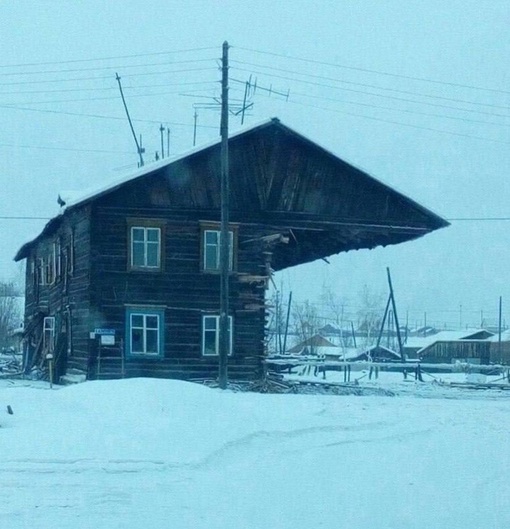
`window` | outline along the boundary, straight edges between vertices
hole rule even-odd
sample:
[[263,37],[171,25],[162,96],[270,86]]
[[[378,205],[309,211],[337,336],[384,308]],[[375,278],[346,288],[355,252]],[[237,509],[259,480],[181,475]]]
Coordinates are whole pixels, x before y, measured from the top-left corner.
[[36,271],[37,275],[37,281],[39,285],[45,285],[46,283],[46,267],[45,263],[44,258],[38,258],[37,261]]
[[126,328],[126,338],[127,354],[131,356],[138,356],[159,357],[163,356],[164,346],[164,309],[139,309],[131,308],[127,310],[126,319],[127,319]]
[[[202,339],[202,354],[205,356],[219,356],[219,336],[220,316],[215,316],[203,316]],[[229,350],[228,354],[232,355],[232,326],[233,322],[231,316],[229,316]]]
[[[203,270],[210,271],[219,271],[220,267],[221,254],[220,250],[221,238],[221,232],[218,230],[213,230],[207,229],[203,231]],[[233,231],[229,231],[230,240],[229,249],[229,270],[233,270],[233,263],[234,235]]]
[[161,229],[158,227],[153,227],[131,226],[131,268],[139,268],[160,269],[161,241]]
[[54,348],[55,326],[55,317],[44,317],[43,324],[43,347],[45,351],[49,352],[53,352]]

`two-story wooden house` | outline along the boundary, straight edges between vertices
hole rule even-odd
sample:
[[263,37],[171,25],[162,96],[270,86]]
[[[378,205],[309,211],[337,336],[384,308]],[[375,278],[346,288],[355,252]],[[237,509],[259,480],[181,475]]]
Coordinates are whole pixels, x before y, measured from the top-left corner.
[[[49,221],[40,235],[20,248],[15,260],[26,259],[25,368],[43,364],[47,351],[53,352],[57,377],[73,368],[89,377],[151,376],[179,378],[211,378],[217,375],[219,322],[220,164],[220,145],[218,141],[179,157],[147,165],[130,176],[64,205],[61,214]],[[231,243],[229,375],[236,380],[258,377],[264,354],[266,312],[265,291],[270,273],[352,249],[370,248],[412,240],[448,224],[445,220],[346,162],[274,119],[231,136],[229,142],[230,164],[230,238]]]

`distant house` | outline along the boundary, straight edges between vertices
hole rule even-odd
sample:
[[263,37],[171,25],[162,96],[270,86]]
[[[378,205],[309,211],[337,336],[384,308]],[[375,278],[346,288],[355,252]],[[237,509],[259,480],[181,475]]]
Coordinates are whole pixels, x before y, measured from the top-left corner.
[[[458,331],[454,330],[449,330],[412,336],[408,338],[404,345],[404,352],[408,358],[412,359],[423,358],[427,357],[427,361],[436,361],[432,359],[437,358],[437,362],[451,361],[444,359],[460,357],[466,352],[466,348],[461,352],[463,346],[446,345],[458,342],[465,343],[466,340],[481,341],[485,340],[493,336],[493,333],[483,329],[467,329]],[[436,343],[446,344],[441,346],[435,346]],[[481,353],[477,352],[474,356],[480,356]]]
[[495,334],[491,337],[487,338],[490,343],[490,359],[491,363],[495,364],[499,364],[510,365],[510,330],[506,330],[501,333],[501,337],[500,338],[499,333]]
[[472,329],[463,331],[443,331],[433,336],[427,337],[429,343],[422,347],[417,354],[418,358],[424,362],[431,363],[450,363],[461,362],[486,365],[490,363],[490,342],[487,340],[494,334],[483,329]]
[[[101,377],[146,376],[193,379],[216,377],[219,347],[220,148],[219,141],[180,156],[142,167],[133,174],[73,200],[61,196],[62,212],[47,223],[41,234],[20,248],[14,260],[27,260],[25,313],[26,369],[44,365],[47,352],[53,353],[57,379],[71,370],[91,379]],[[230,173],[230,340],[229,373],[232,378],[251,379],[260,375],[264,354],[266,314],[265,291],[270,273],[348,250],[384,246],[412,240],[449,224],[443,219],[274,119],[232,135],[229,141]]]
[[290,348],[286,351],[287,354],[296,355],[307,355],[322,354],[323,349],[336,348],[337,346],[329,340],[319,334],[316,334],[308,338],[307,338],[294,346]]

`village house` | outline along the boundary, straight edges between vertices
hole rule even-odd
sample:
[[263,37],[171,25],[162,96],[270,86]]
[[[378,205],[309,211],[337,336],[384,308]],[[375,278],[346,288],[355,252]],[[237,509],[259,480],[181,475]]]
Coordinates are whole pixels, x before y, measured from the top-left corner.
[[[26,259],[25,370],[46,366],[47,352],[52,354],[56,380],[70,372],[82,373],[85,378],[147,376],[192,379],[217,377],[219,320],[220,171],[220,141],[171,159],[166,159],[140,168],[136,173],[72,201],[60,196],[61,214],[50,220],[38,236],[20,248],[14,260]],[[265,352],[266,286],[272,272],[349,250],[384,246],[411,240],[448,225],[445,220],[274,119],[232,135],[229,140],[230,172],[230,333],[229,376],[234,379],[253,379],[260,375]]]

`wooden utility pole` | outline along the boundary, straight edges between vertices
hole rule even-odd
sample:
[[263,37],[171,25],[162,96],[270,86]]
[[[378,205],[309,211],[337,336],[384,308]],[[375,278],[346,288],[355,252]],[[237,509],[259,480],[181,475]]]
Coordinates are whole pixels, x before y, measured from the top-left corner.
[[387,275],[390,292],[390,297],[392,305],[395,324],[396,329],[399,348],[399,352],[401,357],[402,362],[405,362],[405,358],[401,336],[399,322],[397,314],[397,310],[392,283],[390,272],[390,270],[387,266]]
[[220,126],[221,142],[221,217],[220,240],[220,307],[219,330],[219,385],[221,389],[226,389],[228,380],[227,370],[228,354],[230,349],[229,316],[229,284],[230,262],[229,209],[229,164],[228,141],[228,51],[229,47],[227,40],[223,43],[222,66],[222,77],[221,122]]
[[499,362],[502,362],[502,296],[500,296],[499,299],[499,308],[498,329],[498,346]]

